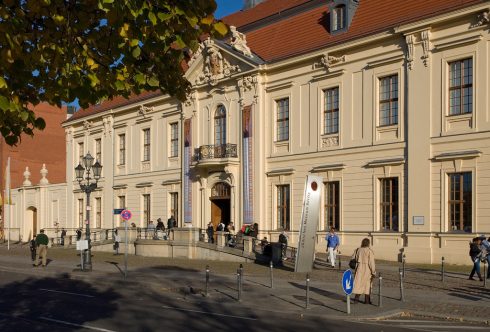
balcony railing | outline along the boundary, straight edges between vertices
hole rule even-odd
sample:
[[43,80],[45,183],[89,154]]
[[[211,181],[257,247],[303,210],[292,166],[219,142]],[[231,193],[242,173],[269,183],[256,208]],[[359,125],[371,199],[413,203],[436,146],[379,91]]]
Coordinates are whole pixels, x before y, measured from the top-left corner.
[[237,144],[224,144],[222,145],[205,145],[201,146],[196,150],[195,159],[197,161],[210,159],[227,158],[237,158]]

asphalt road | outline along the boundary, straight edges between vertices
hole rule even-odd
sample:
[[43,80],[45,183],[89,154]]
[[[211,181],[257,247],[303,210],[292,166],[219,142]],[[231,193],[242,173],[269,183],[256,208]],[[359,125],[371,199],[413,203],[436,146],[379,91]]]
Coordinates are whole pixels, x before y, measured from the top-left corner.
[[0,332],[13,331],[203,331],[354,331],[358,332],[371,331],[468,331],[468,326],[426,321],[420,323],[395,320],[385,322],[334,320],[319,316],[300,313],[285,313],[273,308],[267,310],[250,308],[235,302],[218,299],[214,301],[199,301],[199,295],[185,296],[180,292],[167,290],[157,291],[150,287],[143,287],[120,281],[102,280],[83,281],[70,279],[67,275],[44,276],[35,267],[31,271],[17,272],[0,269]]

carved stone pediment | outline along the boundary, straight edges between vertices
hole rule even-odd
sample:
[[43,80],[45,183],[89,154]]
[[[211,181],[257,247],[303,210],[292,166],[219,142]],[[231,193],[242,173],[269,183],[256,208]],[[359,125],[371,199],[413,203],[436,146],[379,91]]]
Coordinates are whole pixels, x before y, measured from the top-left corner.
[[200,48],[204,61],[204,65],[203,69],[201,73],[196,80],[196,84],[208,84],[214,87],[221,79],[229,77],[233,74],[241,71],[239,65],[232,65],[223,55],[221,50],[215,45],[214,41],[209,38],[204,41]]
[[220,80],[228,78],[240,72],[252,69],[252,65],[233,55],[233,53],[219,45],[213,40],[209,38],[201,43],[198,49],[194,54],[188,64],[190,68],[186,75],[187,79],[195,85],[209,84],[211,86],[216,86]]

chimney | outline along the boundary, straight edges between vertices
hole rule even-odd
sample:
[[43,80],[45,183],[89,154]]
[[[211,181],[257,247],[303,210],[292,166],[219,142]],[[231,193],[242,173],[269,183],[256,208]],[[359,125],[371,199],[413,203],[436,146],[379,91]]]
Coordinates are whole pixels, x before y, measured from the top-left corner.
[[75,113],[77,109],[76,106],[72,105],[67,105],[67,119],[68,119]]
[[249,9],[254,7],[258,4],[264,1],[265,0],[245,0],[245,1],[244,5],[243,10]]

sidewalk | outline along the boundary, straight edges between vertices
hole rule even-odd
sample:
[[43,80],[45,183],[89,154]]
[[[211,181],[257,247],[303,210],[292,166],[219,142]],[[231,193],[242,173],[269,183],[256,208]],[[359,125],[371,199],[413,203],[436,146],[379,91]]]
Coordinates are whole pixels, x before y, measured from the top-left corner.
[[[93,271],[89,273],[73,271],[81,261],[73,249],[49,249],[48,257],[52,260],[45,269],[32,267],[27,248],[20,246],[13,247],[8,253],[5,246],[0,246],[0,270],[25,274],[35,278],[52,277],[67,273],[71,279],[81,279],[102,285],[109,284],[115,287],[128,287],[149,289],[156,294],[174,294],[176,298],[203,303],[225,303],[230,306],[244,306],[263,311],[308,315],[346,319],[346,298],[341,287],[341,274],[347,266],[347,261],[342,261],[342,272],[317,263],[310,276],[310,308],[305,310],[306,297],[305,274],[294,273],[288,266],[274,269],[274,288],[270,289],[270,270],[268,266],[250,263],[244,265],[244,277],[241,303],[237,302],[237,263],[129,256],[128,265],[128,279],[124,281],[122,271],[124,267],[124,255],[115,256],[109,253],[94,253],[93,262]],[[404,281],[405,295],[405,302],[400,302],[399,276],[397,265],[379,263],[376,268],[383,277],[382,308],[378,307],[378,279],[373,286],[372,302],[376,305],[352,304],[350,319],[362,319],[387,317],[396,313],[424,313],[429,316],[442,317],[483,323],[489,320],[488,308],[490,307],[490,281],[485,290],[480,282],[467,280],[466,275],[455,273],[447,274],[445,283],[441,283],[441,276],[435,271],[415,269],[407,267]],[[209,296],[204,298],[206,265],[210,266]]]

